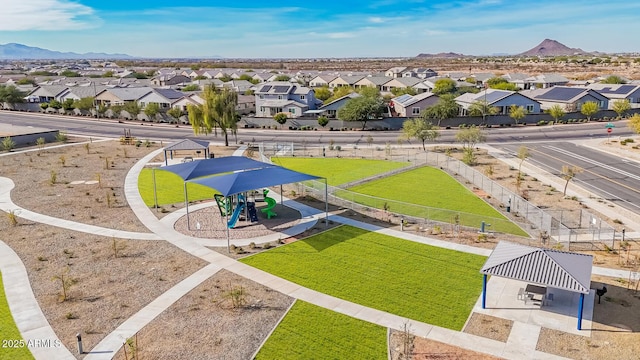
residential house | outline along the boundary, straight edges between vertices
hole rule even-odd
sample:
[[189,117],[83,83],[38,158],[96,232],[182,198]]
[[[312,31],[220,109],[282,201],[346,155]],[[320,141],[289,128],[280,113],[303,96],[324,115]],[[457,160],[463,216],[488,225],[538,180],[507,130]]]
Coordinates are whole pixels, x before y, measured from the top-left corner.
[[328,75],[324,74],[322,75],[318,75],[313,78],[309,81],[309,86],[313,88],[322,87],[328,87],[330,82],[338,77],[335,75]]
[[137,99],[139,105],[143,108],[147,106],[148,104],[155,103],[159,105],[160,109],[167,110],[171,107],[173,103],[185,96],[185,94],[179,91],[171,89],[153,89],[151,91]]
[[412,69],[408,69],[402,72],[402,77],[414,77],[422,79],[424,79],[437,76],[437,72],[431,69],[427,68],[414,68]]
[[555,86],[563,86],[568,84],[570,80],[559,74],[542,74],[538,75],[529,77],[524,80],[524,87],[521,89],[532,89],[549,88]]
[[395,67],[391,68],[385,72],[385,76],[391,78],[399,78],[403,77],[403,72],[408,68],[406,67]]
[[88,84],[83,86],[75,86],[66,88],[58,97],[59,101],[63,102],[68,99],[79,100],[85,98],[95,98],[98,93],[106,89],[107,87],[103,85]]
[[595,90],[600,94],[608,98],[609,100],[609,104],[608,108],[612,109],[614,102],[619,101],[628,100],[632,109],[640,108],[640,85],[624,84],[609,84],[595,83],[587,85],[587,88]]
[[[433,77],[426,79],[421,83],[414,86],[419,92],[431,92],[435,89],[437,81],[443,79],[450,79],[447,77],[437,76],[439,77]],[[475,85],[462,80],[451,79],[456,83],[456,88],[467,87],[474,87]]]
[[204,104],[204,100],[199,94],[195,93],[190,94],[186,95],[179,99],[173,102],[171,105],[172,108],[177,108],[181,110],[185,113],[187,112],[187,107],[189,104],[194,105],[200,105]]
[[144,96],[148,94],[154,90],[149,87],[134,87],[130,88],[128,87],[126,88],[108,88],[98,93],[96,97],[96,102],[103,105],[108,107],[114,105],[124,105],[125,103],[137,101]]
[[384,84],[388,82],[390,78],[382,76],[368,76],[361,79],[354,84],[354,88],[358,89],[359,88],[369,87],[373,87],[381,91]]
[[189,83],[193,80],[189,77],[184,75],[169,74],[171,75],[160,75],[155,77],[150,80],[154,86],[166,86],[177,85]]
[[530,75],[522,73],[509,73],[501,76],[505,79],[510,83],[511,83],[515,85],[519,88],[521,89],[525,89],[526,79],[527,79],[531,76]]
[[255,85],[250,82],[246,80],[232,80],[225,83],[223,83],[223,87],[226,88],[233,90],[235,92],[244,94],[246,92],[252,88]]
[[382,92],[390,92],[394,89],[403,89],[408,87],[412,88],[418,84],[422,82],[421,79],[408,77],[406,78],[401,77],[389,79],[386,83],[382,84]]
[[53,100],[60,101],[60,96],[63,95],[68,88],[68,86],[62,85],[41,85],[36,88],[27,95],[28,102],[44,103],[48,103]]
[[466,93],[459,96],[454,100],[460,105],[461,111],[460,113],[463,117],[469,115],[469,108],[476,102],[485,102],[490,106],[498,109],[497,115],[506,115],[509,113],[509,109],[512,105],[524,107],[527,113],[536,114],[541,112],[541,104],[535,99],[518,92],[494,89],[487,89],[477,93]]
[[425,92],[415,95],[404,94],[398,97],[391,99],[390,104],[393,116],[402,117],[420,117],[425,109],[436,104],[439,100],[438,96],[429,92]]
[[522,94],[540,102],[542,110],[547,110],[555,105],[559,105],[567,112],[573,112],[580,111],[583,103],[590,101],[597,102],[599,109],[607,109],[609,102],[607,98],[596,91],[596,90],[584,88],[563,86],[552,86],[554,87],[521,91]]
[[256,100],[254,95],[238,95],[238,102],[236,108],[236,112],[241,115],[255,114],[256,110]]
[[492,73],[477,73],[472,75],[469,77],[475,79],[475,83],[474,85],[481,87],[485,87],[486,84],[488,80],[496,76]]
[[305,113],[305,115],[322,115],[328,118],[332,119],[337,118],[337,114],[338,110],[344,106],[348,101],[354,98],[360,97],[361,95],[357,93],[350,93],[318,108],[317,110],[310,110]]
[[339,87],[344,86],[354,87],[355,83],[364,78],[364,76],[358,75],[341,75],[329,82],[329,88],[332,89]]
[[315,110],[319,101],[315,97],[314,90],[297,84],[283,81],[269,82],[260,84],[255,92],[256,117],[272,117],[278,113],[285,113],[294,118],[299,117],[307,110]]

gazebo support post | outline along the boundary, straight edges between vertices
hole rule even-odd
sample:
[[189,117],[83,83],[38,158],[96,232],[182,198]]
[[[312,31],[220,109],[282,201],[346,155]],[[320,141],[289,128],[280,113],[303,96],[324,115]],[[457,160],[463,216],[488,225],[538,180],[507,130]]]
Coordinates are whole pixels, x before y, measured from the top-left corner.
[[283,202],[283,187],[281,183],[280,188],[280,195],[281,199],[280,203],[282,206]]
[[167,151],[165,148],[164,152],[165,166],[168,166]]
[[188,200],[187,183],[185,182],[183,182],[184,186],[185,202],[186,213],[187,223],[187,227],[189,231],[190,229],[190,224],[189,213]]
[[485,309],[486,309],[486,297],[487,279],[487,274],[483,274],[483,280],[482,299],[482,308]]
[[[229,211],[234,207],[230,206],[229,205],[229,210],[226,211],[226,228],[227,242],[227,246],[228,252],[230,255],[230,232],[228,224],[229,222]],[[231,198],[226,198],[226,200],[229,202],[227,203],[231,203]]]
[[582,293],[581,292],[580,296],[578,312],[578,319],[577,328],[578,330],[582,330],[582,324],[583,310],[584,298],[584,294]]
[[325,186],[325,227],[328,227],[328,187],[327,178],[324,178]]
[[156,181],[155,172],[155,168],[152,168],[153,187],[154,197],[154,206],[156,210],[157,211],[158,211],[158,207],[157,192]]

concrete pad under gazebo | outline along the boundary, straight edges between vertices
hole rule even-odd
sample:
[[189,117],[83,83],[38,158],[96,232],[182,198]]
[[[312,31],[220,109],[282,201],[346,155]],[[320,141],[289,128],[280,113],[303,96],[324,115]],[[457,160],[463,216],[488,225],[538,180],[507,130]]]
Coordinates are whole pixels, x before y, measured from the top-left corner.
[[173,159],[173,155],[174,151],[183,151],[188,150],[203,151],[205,159],[209,158],[209,141],[199,140],[184,139],[170,144],[163,148],[164,152],[165,166],[168,166],[167,152],[169,152],[170,158]]
[[[483,275],[482,309],[486,309],[487,286],[487,277],[490,275],[523,282],[521,290],[528,284],[537,289],[544,287],[546,293],[547,288],[556,289],[564,297],[570,298],[570,294],[579,294],[577,315],[578,320],[577,329],[581,331],[585,296],[589,296],[590,290],[593,257],[589,255],[521,245],[502,241],[496,247],[480,271]],[[514,299],[522,295],[517,290],[512,295]],[[547,299],[543,298],[540,304],[541,308]]]

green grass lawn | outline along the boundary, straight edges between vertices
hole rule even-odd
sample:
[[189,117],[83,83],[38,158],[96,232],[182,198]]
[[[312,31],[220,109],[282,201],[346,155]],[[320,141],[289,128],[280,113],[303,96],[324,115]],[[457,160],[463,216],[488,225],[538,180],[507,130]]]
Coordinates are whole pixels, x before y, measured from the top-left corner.
[[289,169],[313,175],[327,178],[328,185],[334,186],[365,178],[378,174],[404,167],[409,165],[409,163],[395,162],[380,160],[352,159],[338,158],[286,158],[271,158],[274,163]]
[[240,260],[247,264],[284,278],[301,285],[333,296],[408,318],[460,331],[481,292],[482,278],[479,271],[486,258],[481,256],[434,247],[363,230],[348,226],[341,226],[332,230]]
[[[12,316],[6,299],[2,277],[0,273],[0,339],[10,341],[21,340],[22,337],[16,325]],[[0,360],[11,360],[34,359],[26,345],[23,347],[13,347],[9,348],[3,347],[4,341],[0,346]]]
[[[155,170],[158,205],[166,205],[184,202],[184,189],[183,180],[177,175],[167,171],[159,170]],[[153,182],[152,169],[143,169],[138,180],[138,189],[146,205],[149,206],[154,206]],[[187,192],[190,201],[213,199],[213,195],[218,192],[213,189],[207,187],[199,184],[187,183]]]
[[360,320],[338,313],[298,300],[260,350],[255,359],[378,359],[382,360],[387,359],[386,348],[386,328]]
[[[460,213],[460,224],[468,226],[479,227],[482,220],[491,225],[490,230],[524,236],[529,236],[520,227],[510,221],[499,212],[462,185],[444,171],[431,167],[422,167],[416,169],[356,186],[348,189],[352,192],[387,199],[392,201],[382,201],[365,196],[359,196],[346,192],[337,191],[336,195],[358,203],[377,208],[382,209],[385,202],[392,212],[447,222],[452,222],[453,212],[437,210],[444,209]],[[422,207],[429,207],[435,209],[426,209]]]

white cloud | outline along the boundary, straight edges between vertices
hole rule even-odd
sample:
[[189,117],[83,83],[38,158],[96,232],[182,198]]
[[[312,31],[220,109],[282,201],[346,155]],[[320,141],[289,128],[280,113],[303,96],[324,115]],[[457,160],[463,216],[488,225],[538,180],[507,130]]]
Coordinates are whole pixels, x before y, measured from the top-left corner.
[[74,30],[95,27],[99,20],[94,14],[94,10],[87,6],[66,0],[3,0],[2,9],[0,12],[0,31],[54,30]]
[[327,36],[328,38],[333,39],[341,39],[352,38],[356,36],[356,34],[355,33],[345,32],[335,32],[333,33],[328,33]]
[[368,20],[369,22],[374,23],[383,23],[386,21],[383,18],[379,17],[370,17]]

